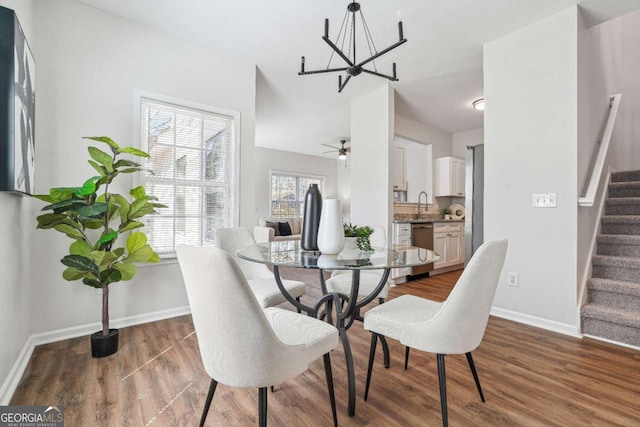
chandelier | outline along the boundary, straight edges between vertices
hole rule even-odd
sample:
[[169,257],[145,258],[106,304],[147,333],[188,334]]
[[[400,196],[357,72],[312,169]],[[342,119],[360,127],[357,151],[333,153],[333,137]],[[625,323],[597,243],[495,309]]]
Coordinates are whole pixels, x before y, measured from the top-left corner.
[[[338,75],[338,92],[342,91],[352,77],[365,73],[395,81],[399,81],[396,75],[396,62],[392,66],[392,75],[379,73],[375,64],[376,59],[399,46],[408,40],[404,38],[402,20],[398,20],[399,41],[380,51],[377,51],[359,3],[353,1],[348,6],[339,32],[335,44],[329,37],[329,19],[325,19],[324,34],[322,38],[333,50],[326,68],[310,71],[305,71],[305,56],[301,57],[301,67],[299,75],[304,75],[334,72],[346,72],[346,77],[343,82],[342,75]],[[369,54],[368,58],[358,62],[356,58],[356,18],[357,14],[361,18],[360,23],[367,43]],[[347,66],[336,68],[331,68],[331,63],[335,53],[345,62]],[[369,62],[373,66],[373,70],[364,68]]]

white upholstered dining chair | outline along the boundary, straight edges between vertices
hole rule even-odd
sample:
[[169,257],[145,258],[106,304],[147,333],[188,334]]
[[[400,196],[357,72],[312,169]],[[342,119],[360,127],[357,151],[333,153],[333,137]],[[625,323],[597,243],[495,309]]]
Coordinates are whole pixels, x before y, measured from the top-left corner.
[[[256,244],[249,230],[242,227],[232,227],[230,228],[220,228],[216,230],[216,246],[230,254],[241,269],[261,307],[269,307],[284,303],[286,299],[278,287],[274,275],[266,265],[241,259],[236,254],[237,251]],[[283,279],[282,283],[292,297],[298,299],[305,294],[305,285],[303,282]]]
[[306,371],[310,363],[323,356],[334,425],[338,426],[329,353],[338,345],[338,332],[334,326],[316,319],[290,311],[271,307],[263,310],[255,299],[243,273],[229,254],[218,248],[181,246],[176,249],[186,288],[203,365],[211,381],[200,423],[203,427],[218,383],[233,387],[250,387],[259,389],[259,426],[266,426],[267,416],[267,387],[284,382]]
[[369,363],[365,389],[364,399],[367,400],[378,335],[385,336],[399,341],[407,347],[437,354],[437,361],[443,426],[448,426],[446,393],[445,354],[465,354],[482,401],[485,401],[471,353],[481,343],[486,327],[500,274],[504,263],[507,247],[507,240],[488,242],[479,247],[466,267],[447,299],[441,303],[410,295],[403,295],[368,311],[364,316],[364,329],[372,332]]

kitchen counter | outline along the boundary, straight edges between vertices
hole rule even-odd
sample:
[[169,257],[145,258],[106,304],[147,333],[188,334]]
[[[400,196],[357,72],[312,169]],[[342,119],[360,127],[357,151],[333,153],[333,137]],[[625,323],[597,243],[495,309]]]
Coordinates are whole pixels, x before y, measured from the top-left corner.
[[392,221],[394,222],[392,223],[408,223],[412,224],[433,223],[460,223],[464,222],[464,219],[459,220],[455,220],[451,219],[452,220],[438,219],[396,219]]

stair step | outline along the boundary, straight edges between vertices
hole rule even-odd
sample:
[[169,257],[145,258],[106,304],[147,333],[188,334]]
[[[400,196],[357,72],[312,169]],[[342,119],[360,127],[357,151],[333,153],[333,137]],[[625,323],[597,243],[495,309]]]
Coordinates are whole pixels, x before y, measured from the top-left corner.
[[602,234],[597,237],[597,254],[600,255],[618,256],[627,257],[635,257],[640,258],[640,235],[608,234]]
[[588,299],[589,303],[604,306],[629,310],[634,311],[640,314],[640,283],[631,282],[597,278],[593,278],[588,280],[587,284],[588,288]]
[[592,277],[595,278],[609,279],[623,281],[636,282],[640,283],[640,258],[600,255],[595,255],[592,259]]
[[636,181],[640,181],[640,170],[632,170],[628,171],[615,172],[611,174],[611,182],[623,182]]
[[610,198],[606,200],[605,205],[605,215],[640,215],[640,197],[621,197],[619,198]]
[[602,234],[615,234],[640,235],[640,216],[632,215],[606,215],[601,218],[601,230]]
[[625,197],[640,197],[640,180],[636,181],[622,182],[611,182],[608,187],[608,196],[612,198]]
[[636,346],[640,346],[640,314],[636,311],[606,307],[596,304],[587,304],[581,309],[582,321],[582,333],[592,335]]

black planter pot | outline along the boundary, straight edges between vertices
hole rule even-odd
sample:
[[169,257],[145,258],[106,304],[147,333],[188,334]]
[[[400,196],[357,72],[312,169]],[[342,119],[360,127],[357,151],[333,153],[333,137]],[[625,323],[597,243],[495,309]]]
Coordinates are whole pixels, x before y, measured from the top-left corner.
[[118,349],[119,339],[119,329],[109,329],[109,334],[105,337],[101,331],[97,332],[91,335],[91,349],[92,357],[97,358],[105,357],[116,353]]
[[303,223],[301,234],[301,246],[303,250],[312,251],[318,251],[317,242],[318,231],[322,207],[322,197],[317,185],[318,184],[311,184],[305,196],[305,201]]

